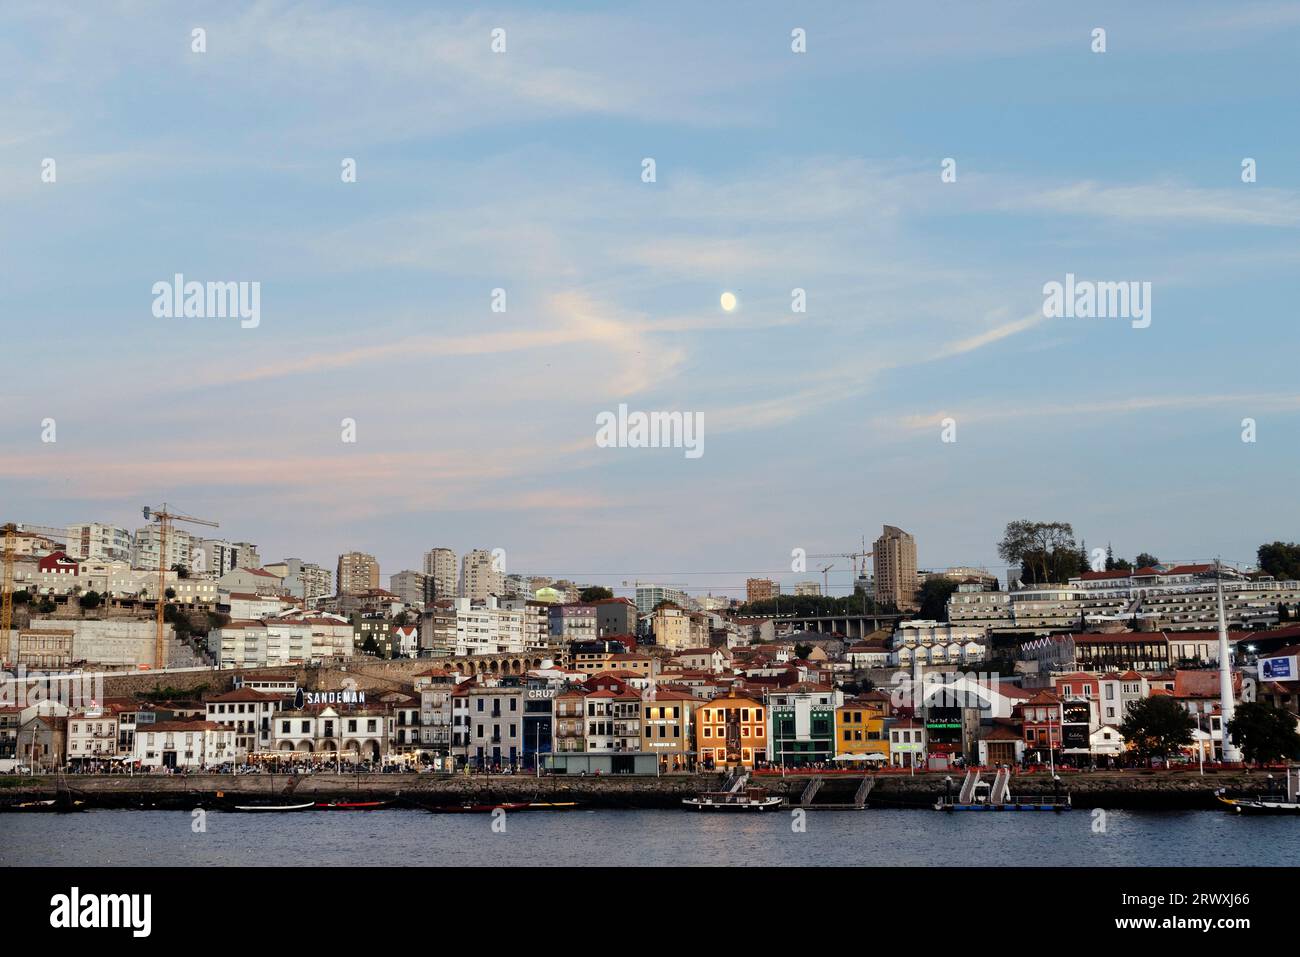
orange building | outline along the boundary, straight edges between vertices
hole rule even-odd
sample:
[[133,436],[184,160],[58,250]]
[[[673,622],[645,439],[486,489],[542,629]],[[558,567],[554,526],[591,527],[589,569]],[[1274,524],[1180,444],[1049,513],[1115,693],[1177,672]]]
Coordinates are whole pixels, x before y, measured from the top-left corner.
[[766,710],[763,704],[746,697],[731,694],[711,700],[696,710],[696,739],[697,762],[703,769],[741,767],[752,768],[767,762],[767,739]]

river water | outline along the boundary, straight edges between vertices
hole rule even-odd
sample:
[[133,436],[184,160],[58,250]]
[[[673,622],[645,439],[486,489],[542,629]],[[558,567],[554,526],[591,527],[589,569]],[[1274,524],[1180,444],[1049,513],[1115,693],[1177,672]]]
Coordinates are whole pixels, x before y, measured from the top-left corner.
[[541,810],[508,813],[494,827],[491,815],[447,815],[408,810],[274,814],[236,814],[210,811],[201,820],[184,811],[95,810],[72,815],[0,813],[0,865],[128,866],[405,865],[534,866],[557,865],[842,865],[1295,866],[1300,859],[1300,818],[1245,818],[1216,811],[1161,812],[1075,811],[1064,813],[938,813],[931,810],[872,810],[808,812],[802,832],[790,811],[750,815],[704,814],[687,811]]

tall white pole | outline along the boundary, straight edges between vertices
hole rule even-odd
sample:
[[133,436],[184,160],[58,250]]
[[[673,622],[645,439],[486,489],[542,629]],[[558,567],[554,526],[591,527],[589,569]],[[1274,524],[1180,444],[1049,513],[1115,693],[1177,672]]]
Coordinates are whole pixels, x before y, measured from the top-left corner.
[[1221,708],[1221,754],[1223,762],[1236,762],[1241,760],[1241,754],[1238,748],[1231,742],[1228,727],[1234,715],[1234,702],[1230,654],[1223,595],[1220,563],[1216,559],[1216,586],[1219,638],[1219,665]]
[[1051,714],[1049,709],[1048,716],[1048,739],[1049,761],[1050,773],[1055,776],[1054,754],[1052,728]]
[[[1204,777],[1204,741],[1197,740],[1199,774]],[[1201,719],[1201,715],[1199,711],[1196,716],[1197,730],[1200,734]]]

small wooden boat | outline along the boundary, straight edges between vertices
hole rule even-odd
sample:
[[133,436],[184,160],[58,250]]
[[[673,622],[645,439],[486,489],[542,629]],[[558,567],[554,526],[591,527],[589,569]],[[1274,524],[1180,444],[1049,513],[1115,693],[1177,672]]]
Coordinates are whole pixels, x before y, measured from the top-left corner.
[[494,804],[466,802],[458,805],[424,805],[425,810],[435,813],[491,813],[499,809],[505,811],[521,811],[530,808],[530,802],[503,802]]
[[760,812],[778,808],[784,803],[780,796],[770,796],[765,788],[750,787],[732,791],[704,792],[695,797],[683,799],[683,805],[694,810],[705,811],[753,811]]
[[1294,776],[1289,768],[1286,773],[1286,794],[1270,794],[1236,798],[1228,797],[1224,789],[1216,790],[1215,795],[1216,799],[1230,810],[1243,815],[1300,815],[1300,768],[1297,768]]
[[10,806],[9,810],[26,811],[56,811],[54,799],[45,800],[28,801],[15,804]]
[[1258,798],[1228,798],[1222,795],[1216,795],[1219,801],[1236,813],[1248,815],[1300,815],[1300,802],[1292,802],[1281,800],[1270,800]]
[[315,808],[321,810],[374,810],[391,806],[393,802],[389,800],[380,800],[378,801],[350,801],[316,802]]
[[59,813],[71,813],[85,810],[85,802],[75,797],[68,783],[66,774],[61,770],[56,775],[56,793],[54,801],[54,810]]
[[577,802],[539,802],[535,801],[528,804],[528,808],[555,809],[572,809],[578,806]]
[[308,810],[316,807],[315,801],[300,804],[284,805],[235,805],[232,810],[242,812],[295,812]]

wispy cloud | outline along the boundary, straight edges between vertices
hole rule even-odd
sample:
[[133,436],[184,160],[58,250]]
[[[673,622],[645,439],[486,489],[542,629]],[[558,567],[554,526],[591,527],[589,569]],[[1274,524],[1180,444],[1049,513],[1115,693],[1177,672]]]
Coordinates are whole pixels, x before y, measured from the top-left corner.
[[1300,225],[1300,196],[1293,190],[1252,185],[1233,188],[1207,188],[1171,183],[1109,185],[1088,181],[1031,192],[1019,199],[1008,201],[1007,206],[1085,217],[1107,218],[1123,221],[1177,224],[1196,223],[1211,225],[1251,225],[1289,227]]
[[952,406],[930,412],[875,416],[872,421],[876,429],[919,432],[936,430],[943,419],[950,416],[962,423],[1005,422],[1041,418],[1068,418],[1077,420],[1080,416],[1125,416],[1155,412],[1188,412],[1211,408],[1237,408],[1245,416],[1300,410],[1300,394],[1274,393],[1220,393],[1137,396],[1106,400],[1063,403],[1018,401],[998,404],[974,402],[968,405]]

